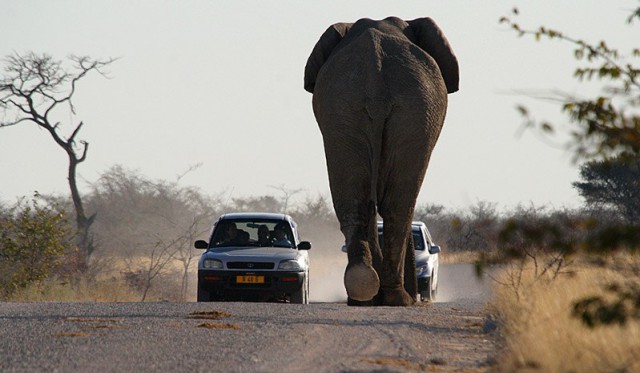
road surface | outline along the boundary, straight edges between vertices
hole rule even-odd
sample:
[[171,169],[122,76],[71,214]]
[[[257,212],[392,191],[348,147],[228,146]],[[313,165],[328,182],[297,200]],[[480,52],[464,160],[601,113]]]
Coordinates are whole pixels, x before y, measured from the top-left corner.
[[483,309],[490,294],[488,281],[477,281],[470,265],[450,265],[441,267],[440,301],[403,308],[383,307],[360,308],[347,306],[341,302],[317,302],[306,305],[265,303],[0,303],[0,372],[148,371],[281,372],[320,372],[379,371],[383,372],[430,371],[486,371],[495,351],[495,337],[490,331]]

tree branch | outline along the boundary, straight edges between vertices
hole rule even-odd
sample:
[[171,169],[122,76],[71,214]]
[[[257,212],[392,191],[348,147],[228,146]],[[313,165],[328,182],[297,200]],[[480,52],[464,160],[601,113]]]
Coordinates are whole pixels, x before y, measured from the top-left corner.
[[82,155],[78,158],[77,159],[78,163],[85,161],[86,157],[88,151],[89,143],[85,141],[81,141],[81,143],[83,146]]

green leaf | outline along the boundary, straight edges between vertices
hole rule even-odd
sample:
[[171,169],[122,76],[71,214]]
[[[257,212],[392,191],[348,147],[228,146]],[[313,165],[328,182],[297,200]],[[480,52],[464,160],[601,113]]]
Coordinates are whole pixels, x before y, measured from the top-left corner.
[[541,124],[541,130],[546,133],[553,133],[554,131],[554,129],[552,125],[548,123],[545,122]]

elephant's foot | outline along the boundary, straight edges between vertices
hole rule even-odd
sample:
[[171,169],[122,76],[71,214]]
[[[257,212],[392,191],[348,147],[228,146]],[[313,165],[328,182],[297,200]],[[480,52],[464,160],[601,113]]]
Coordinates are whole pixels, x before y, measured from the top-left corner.
[[360,302],[364,302],[372,300],[379,290],[380,283],[377,273],[371,266],[364,263],[359,263],[347,266],[344,277],[344,282],[348,297],[353,300]]
[[378,294],[372,299],[368,301],[358,301],[348,297],[347,301],[347,305],[350,306],[365,307],[380,306],[381,304],[381,295],[379,291]]
[[399,288],[384,289],[381,291],[382,295],[382,305],[389,306],[409,306],[415,304],[415,300],[410,296],[403,287],[397,287]]

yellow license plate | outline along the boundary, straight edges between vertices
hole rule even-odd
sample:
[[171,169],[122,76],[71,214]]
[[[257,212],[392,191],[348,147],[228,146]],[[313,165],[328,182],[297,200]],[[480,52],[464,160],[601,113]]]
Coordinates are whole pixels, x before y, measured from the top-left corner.
[[238,276],[236,277],[236,281],[237,283],[248,284],[260,284],[264,283],[264,276],[246,275],[244,276]]

